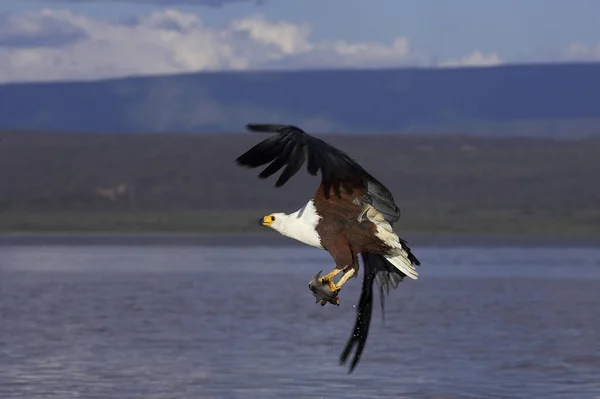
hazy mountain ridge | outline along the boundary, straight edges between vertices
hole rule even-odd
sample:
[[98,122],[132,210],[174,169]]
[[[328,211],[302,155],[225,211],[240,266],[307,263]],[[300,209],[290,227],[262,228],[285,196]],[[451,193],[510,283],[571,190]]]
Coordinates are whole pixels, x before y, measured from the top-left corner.
[[296,124],[313,131],[350,133],[369,132],[427,132],[440,133],[457,132],[487,135],[508,134],[556,137],[600,133],[600,64],[549,64],[478,68],[293,71],[282,72],[229,72],[122,78],[87,82],[36,83],[0,85],[0,128],[11,129],[120,133],[143,132],[182,132],[205,133],[239,132],[248,121],[271,121]]

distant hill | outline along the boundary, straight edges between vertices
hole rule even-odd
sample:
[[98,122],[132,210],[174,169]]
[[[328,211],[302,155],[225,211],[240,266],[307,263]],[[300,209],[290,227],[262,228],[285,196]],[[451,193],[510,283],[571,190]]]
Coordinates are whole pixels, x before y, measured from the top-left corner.
[[248,121],[272,121],[297,124],[313,131],[344,133],[426,132],[445,133],[455,132],[493,135],[508,134],[554,137],[600,133],[600,64],[548,64],[478,68],[436,69],[342,70],[282,72],[232,72],[125,78],[88,82],[10,84],[0,86],[0,129],[126,133],[135,132],[187,132],[202,133],[239,132]]

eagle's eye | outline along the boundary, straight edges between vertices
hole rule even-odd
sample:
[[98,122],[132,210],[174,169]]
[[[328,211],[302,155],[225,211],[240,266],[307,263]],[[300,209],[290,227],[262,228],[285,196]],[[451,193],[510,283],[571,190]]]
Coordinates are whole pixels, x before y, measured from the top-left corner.
[[275,221],[276,218],[273,216],[271,216],[271,220],[274,221]]

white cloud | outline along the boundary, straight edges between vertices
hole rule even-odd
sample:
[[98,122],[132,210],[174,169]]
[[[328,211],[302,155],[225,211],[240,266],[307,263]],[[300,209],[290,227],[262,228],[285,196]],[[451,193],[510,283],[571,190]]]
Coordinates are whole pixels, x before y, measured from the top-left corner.
[[214,27],[205,25],[198,14],[165,9],[125,21],[112,21],[98,20],[66,10],[45,9],[35,12],[0,15],[0,82],[71,80],[79,80],[138,75],[224,70],[287,69],[362,67],[439,66],[445,67],[497,65],[503,62],[497,54],[476,51],[462,58],[448,60],[437,64],[430,62],[429,57],[416,51],[406,37],[397,37],[389,44],[377,42],[352,42],[339,39],[314,40],[309,24],[297,24],[286,21],[272,21],[260,15],[251,15],[229,22],[226,26]]
[[245,32],[252,41],[276,48],[281,56],[303,53],[311,51],[313,47],[309,40],[311,29],[307,24],[299,25],[281,21],[277,22],[272,22],[260,16],[251,16],[243,19],[233,21],[231,28],[236,32]]
[[[120,76],[217,70],[351,66],[397,66],[415,63],[407,38],[399,37],[390,45],[366,42],[349,42],[341,40],[311,41],[311,26],[283,21],[270,21],[257,14],[233,21],[219,28],[205,26],[197,14],[167,10],[151,13],[129,21],[108,22],[94,19],[65,10],[46,9],[35,13],[15,14],[4,17],[4,22],[10,29],[0,30],[0,82],[90,79]],[[60,35],[61,40],[48,42],[53,35]],[[26,38],[26,45],[18,44]]]
[[600,60],[600,44],[590,45],[583,43],[572,43],[567,49],[565,53],[564,58],[569,61],[596,61]]
[[[189,5],[216,7],[221,7],[230,4],[245,2],[250,2],[259,5],[265,4],[266,0],[108,0],[114,3],[146,4],[152,4],[164,6]],[[106,2],[107,0],[36,0],[40,2],[53,3],[73,3],[77,4],[101,2]],[[27,0],[20,0],[25,1]]]
[[474,52],[460,59],[453,59],[440,63],[439,67],[456,67],[475,66],[480,67],[500,65],[502,61],[498,55],[494,53],[490,53],[486,54],[480,51],[474,51]]

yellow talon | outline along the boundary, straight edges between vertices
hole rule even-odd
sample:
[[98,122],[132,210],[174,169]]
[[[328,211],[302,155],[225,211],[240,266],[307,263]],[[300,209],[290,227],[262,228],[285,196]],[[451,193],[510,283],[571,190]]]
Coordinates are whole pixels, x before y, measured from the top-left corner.
[[335,283],[329,278],[326,276],[324,277],[322,277],[319,282],[322,284],[327,283],[331,292],[335,292],[339,289]]

